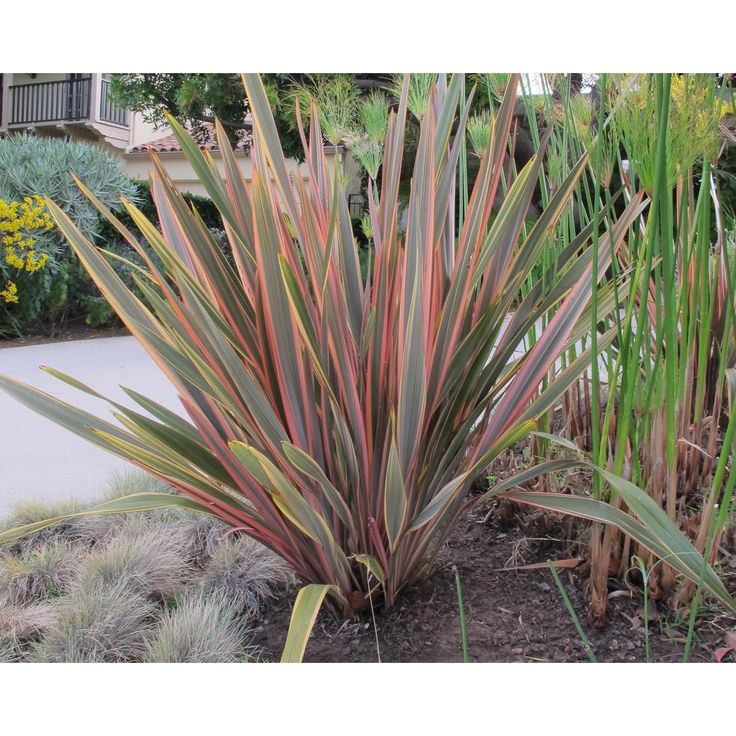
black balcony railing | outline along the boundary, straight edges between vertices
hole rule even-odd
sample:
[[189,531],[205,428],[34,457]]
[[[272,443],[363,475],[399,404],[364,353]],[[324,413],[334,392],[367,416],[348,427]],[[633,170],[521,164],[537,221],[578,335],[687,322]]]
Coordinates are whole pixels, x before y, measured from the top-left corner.
[[128,110],[112,102],[109,95],[110,84],[109,80],[104,79],[101,81],[100,100],[100,120],[123,126],[128,126]]
[[9,124],[26,124],[52,122],[57,121],[61,122],[85,120],[90,118],[91,85],[91,77],[81,77],[76,79],[36,83],[10,86]]

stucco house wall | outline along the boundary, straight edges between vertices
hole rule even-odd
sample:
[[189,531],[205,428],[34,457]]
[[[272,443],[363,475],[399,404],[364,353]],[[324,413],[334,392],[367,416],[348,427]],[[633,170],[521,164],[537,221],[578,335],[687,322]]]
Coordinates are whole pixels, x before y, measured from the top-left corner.
[[[199,195],[206,195],[206,192],[183,153],[179,152],[158,152],[157,155],[171,178],[181,191]],[[154,167],[150,152],[127,153],[123,155],[123,169],[127,175],[136,180],[147,180]],[[357,194],[360,190],[360,182],[358,166],[353,157],[343,149],[339,149],[337,155],[342,163],[349,182],[347,194]],[[242,150],[235,153],[236,159],[246,181],[252,180],[253,164],[250,155]],[[309,179],[307,166],[292,159],[286,161],[289,174],[296,178]],[[225,170],[222,158],[218,150],[209,150],[210,154],[223,175]],[[328,165],[333,164],[335,160],[334,153],[328,149]]]

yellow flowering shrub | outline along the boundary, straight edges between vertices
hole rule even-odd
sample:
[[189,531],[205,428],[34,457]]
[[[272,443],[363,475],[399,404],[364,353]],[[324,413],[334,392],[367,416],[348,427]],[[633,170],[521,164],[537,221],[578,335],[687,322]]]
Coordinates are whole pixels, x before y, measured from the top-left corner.
[[52,222],[47,212],[44,199],[37,195],[32,197],[26,197],[21,201],[6,201],[0,197],[0,237],[3,249],[3,261],[0,267],[0,286],[5,284],[0,293],[0,299],[7,303],[15,303],[19,301],[17,283],[12,277],[19,272],[34,273],[44,268],[48,260],[48,254],[38,250],[34,233],[52,228]]
[[6,303],[14,303],[18,302],[17,290],[17,286],[13,281],[9,281],[5,289],[0,292],[0,296],[4,299]]

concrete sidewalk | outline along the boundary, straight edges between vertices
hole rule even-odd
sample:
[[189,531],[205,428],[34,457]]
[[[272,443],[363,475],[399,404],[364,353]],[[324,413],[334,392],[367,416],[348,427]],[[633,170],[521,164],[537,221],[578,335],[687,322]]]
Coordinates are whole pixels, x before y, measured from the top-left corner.
[[[99,497],[114,471],[131,467],[125,462],[101,450],[27,408],[0,390],[0,516],[4,515],[14,501],[41,500],[49,502],[71,499],[93,500]],[[16,347],[0,348],[0,374],[11,376],[106,419],[111,418],[107,404],[74,389],[39,369],[39,365],[47,365],[68,374],[120,403],[136,406],[118,386],[122,385],[134,389],[179,413],[183,411],[173,387],[133,337],[114,337]]]
[[[129,464],[101,450],[30,410],[0,391],[0,516],[5,514],[14,501],[23,500],[63,501],[69,499],[94,500],[100,496],[114,471],[130,468]],[[136,390],[184,416],[184,411],[171,384],[133,337],[113,337],[18,347],[0,348],[0,373],[14,377],[72,404],[105,418],[110,418],[110,409],[107,404],[74,389],[39,369],[39,365],[47,365],[64,372],[120,403],[135,407],[135,403],[119,388],[120,384]],[[606,381],[605,365],[601,363],[601,378]],[[519,347],[512,358],[524,353]]]

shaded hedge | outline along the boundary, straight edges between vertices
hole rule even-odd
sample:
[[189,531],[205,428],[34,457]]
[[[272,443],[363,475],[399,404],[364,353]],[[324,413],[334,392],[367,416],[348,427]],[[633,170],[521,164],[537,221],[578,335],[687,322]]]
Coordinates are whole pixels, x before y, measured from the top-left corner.
[[[184,199],[191,205],[195,207],[208,228],[216,230],[224,230],[223,223],[220,214],[212,200],[205,196],[187,193],[183,193]],[[159,226],[158,216],[151,192],[149,181],[138,180],[134,183],[138,186],[138,199],[135,204],[141,211],[154,225]],[[121,237],[112,225],[103,219],[99,232],[98,244],[102,245],[113,242],[120,241]],[[126,211],[115,214],[120,221],[136,235],[142,237],[132,218]]]
[[[96,240],[98,245],[139,265],[143,265],[142,259],[109,222],[102,217]],[[85,320],[90,326],[101,327],[117,324],[119,320],[113,310],[96,288],[92,285],[93,293],[87,295],[84,301],[87,312]],[[221,216],[212,200],[204,196],[187,193],[183,193],[183,197],[190,205],[195,207],[208,229],[220,233],[224,228]],[[138,190],[136,205],[143,215],[159,228],[160,224],[149,181],[135,181]],[[145,246],[145,240],[128,212],[123,210],[115,215]],[[110,261],[113,267],[124,282],[135,291],[129,268],[118,261]],[[151,257],[156,261],[155,254],[150,253]],[[223,238],[218,238],[218,242],[222,242]]]

